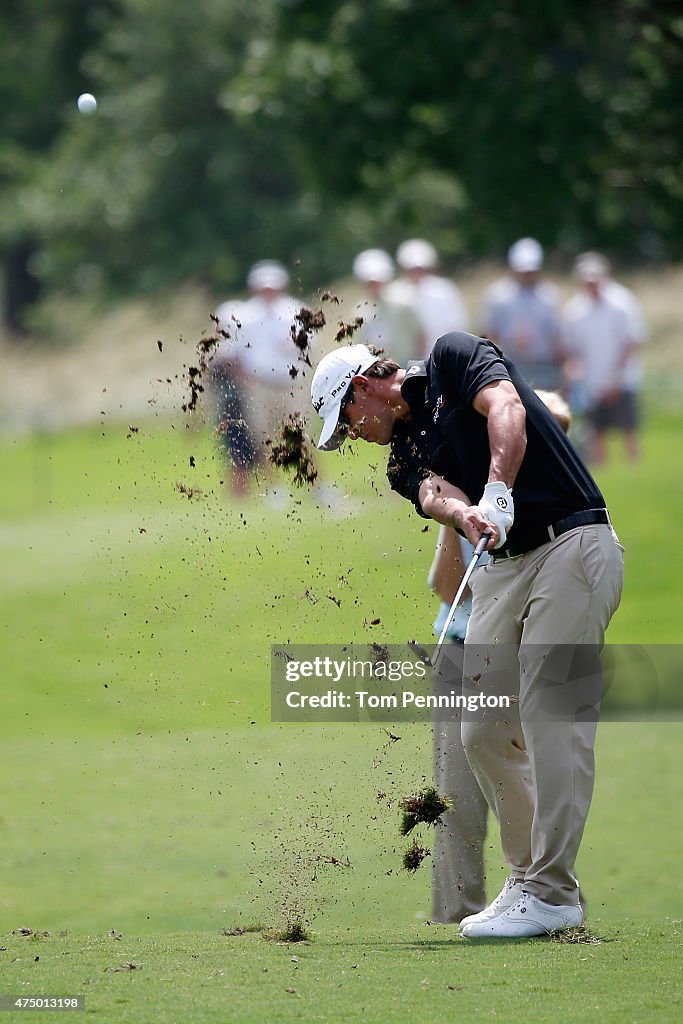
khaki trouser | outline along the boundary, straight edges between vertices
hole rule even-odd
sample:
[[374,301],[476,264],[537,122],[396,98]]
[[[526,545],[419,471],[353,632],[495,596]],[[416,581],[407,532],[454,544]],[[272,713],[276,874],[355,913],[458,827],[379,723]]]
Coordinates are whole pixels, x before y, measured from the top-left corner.
[[502,716],[500,711],[478,713],[473,720],[462,721],[462,739],[467,758],[499,823],[503,851],[512,876],[524,879],[524,889],[541,899],[561,906],[579,903],[578,885],[573,871],[592,796],[594,777],[595,716],[582,714],[580,709],[564,720],[554,720],[546,713],[548,692],[546,651],[554,645],[595,645],[596,652],[602,647],[605,630],[620,600],[623,581],[623,550],[610,526],[598,525],[578,528],[522,556],[494,561],[475,571],[472,579],[473,605],[465,646],[464,683],[474,680],[483,692],[508,693],[518,701]]

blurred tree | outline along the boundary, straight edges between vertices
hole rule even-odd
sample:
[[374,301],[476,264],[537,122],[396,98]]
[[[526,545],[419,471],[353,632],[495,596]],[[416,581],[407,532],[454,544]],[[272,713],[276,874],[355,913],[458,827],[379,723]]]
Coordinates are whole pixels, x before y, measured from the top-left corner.
[[278,96],[302,166],[317,185],[342,197],[375,195],[380,203],[387,184],[396,193],[409,186],[416,170],[436,170],[459,188],[464,200],[454,212],[469,251],[479,255],[504,246],[521,234],[534,234],[547,244],[570,250],[593,243],[648,257],[660,250],[674,256],[683,250],[681,93],[683,89],[683,11],[678,0],[608,0],[598,5],[576,0],[479,0],[373,0],[283,0],[275,36],[247,65],[244,89],[252,96],[251,117]]
[[[280,258],[297,270],[306,289],[348,269],[354,252],[371,243],[391,247],[408,234],[426,233],[448,258],[501,253],[513,238],[530,233],[561,253],[595,245],[637,258],[674,257],[683,253],[682,104],[683,19],[679,0],[553,0],[305,0],[23,0],[5,0],[0,13],[0,255],[7,271],[6,303],[31,297],[38,281],[50,287],[152,290],[191,277],[220,290],[241,289],[249,262],[264,257]],[[94,117],[79,116],[74,103],[81,90],[96,93],[100,105]]]
[[245,261],[265,255],[281,255],[283,245],[280,209],[296,198],[296,189],[287,175],[284,143],[277,132],[256,133],[238,123],[222,108],[221,91],[237,70],[270,0],[225,4],[217,0],[201,0],[188,6],[165,0],[122,0],[101,19],[102,34],[97,47],[81,53],[81,64],[100,102],[96,116],[84,119],[75,110],[72,93],[64,127],[47,161],[17,191],[27,219],[42,242],[38,268],[41,278],[51,284],[84,285],[104,276],[109,287],[150,289],[187,276],[241,283]]
[[[47,68],[42,88],[24,96],[18,67],[6,75],[4,109],[20,108],[25,123],[31,126],[31,141],[5,149],[4,167],[10,166],[0,217],[5,256],[16,238],[36,238],[31,264],[36,277],[47,286],[84,290],[102,284],[111,295],[132,289],[149,291],[190,277],[222,289],[243,287],[248,264],[263,257],[281,258],[291,266],[320,237],[320,203],[302,187],[288,157],[288,140],[277,118],[277,104],[264,110],[264,123],[250,123],[232,109],[231,84],[247,58],[262,46],[277,0],[199,0],[188,6],[169,0],[128,0],[90,5],[83,1],[98,34],[83,32],[80,48],[73,46],[76,71],[60,80],[44,116],[45,130],[32,123],[54,72]],[[56,34],[84,13],[66,0],[52,0]],[[96,115],[86,118],[76,111],[75,98],[84,88],[96,94],[99,106]],[[28,23],[21,22],[15,37],[29,36]]]
[[65,125],[65,106],[87,88],[79,61],[82,54],[96,43],[99,34],[98,17],[101,12],[115,8],[115,0],[4,0],[0,9],[0,256],[4,270],[3,303],[5,321],[16,330],[21,330],[21,308],[38,295],[39,281],[35,265],[40,227],[19,200],[22,188],[40,169]]

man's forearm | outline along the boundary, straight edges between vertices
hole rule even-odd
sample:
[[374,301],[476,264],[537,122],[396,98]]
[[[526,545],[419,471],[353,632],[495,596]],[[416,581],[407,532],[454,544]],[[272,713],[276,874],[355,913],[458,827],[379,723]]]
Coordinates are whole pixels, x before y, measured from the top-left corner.
[[525,454],[527,442],[525,425],[526,417],[524,408],[520,402],[507,402],[498,404],[491,409],[487,420],[489,444],[491,455],[488,482],[500,481],[512,488]]
[[424,513],[442,525],[461,528],[462,514],[471,504],[467,496],[458,488],[436,475],[432,475],[423,481],[419,493],[420,503]]

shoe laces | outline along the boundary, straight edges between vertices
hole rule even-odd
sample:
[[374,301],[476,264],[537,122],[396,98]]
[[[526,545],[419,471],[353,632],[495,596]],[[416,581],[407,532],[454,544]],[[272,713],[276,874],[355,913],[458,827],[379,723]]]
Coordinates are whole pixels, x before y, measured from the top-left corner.
[[494,901],[496,906],[500,901],[505,900],[519,883],[515,879],[513,876],[509,876],[505,881],[503,888]]
[[526,907],[527,905],[531,903],[534,898],[531,894],[525,891],[522,891],[513,907],[510,908],[510,910],[514,909],[518,910],[522,907]]

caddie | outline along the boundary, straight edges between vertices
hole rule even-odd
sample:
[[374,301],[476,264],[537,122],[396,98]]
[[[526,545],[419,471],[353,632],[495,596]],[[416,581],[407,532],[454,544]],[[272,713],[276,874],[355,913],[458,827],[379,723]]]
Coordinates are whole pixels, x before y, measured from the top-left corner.
[[509,876],[501,892],[486,909],[462,920],[461,933],[469,938],[530,937],[580,925],[583,919],[575,863],[593,791],[596,718],[578,714],[552,721],[537,712],[547,698],[544,652],[548,645],[601,648],[607,626],[620,600],[623,582],[623,554],[598,487],[559,425],[513,364],[494,343],[459,331],[440,337],[427,361],[411,362],[404,370],[390,359],[380,359],[362,344],[340,348],[321,359],[311,383],[312,403],[323,422],[318,448],[337,449],[346,437],[390,447],[387,474],[392,488],[411,501],[420,515],[454,527],[474,545],[488,531],[491,560],[471,577],[473,605],[465,643],[465,677],[484,690],[494,687],[496,652],[514,650],[515,703],[505,719],[483,715],[462,724],[462,742],[470,765],[498,821]]

